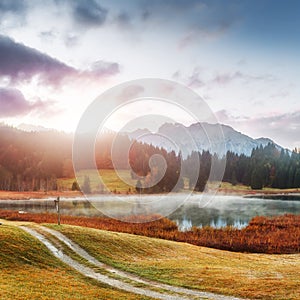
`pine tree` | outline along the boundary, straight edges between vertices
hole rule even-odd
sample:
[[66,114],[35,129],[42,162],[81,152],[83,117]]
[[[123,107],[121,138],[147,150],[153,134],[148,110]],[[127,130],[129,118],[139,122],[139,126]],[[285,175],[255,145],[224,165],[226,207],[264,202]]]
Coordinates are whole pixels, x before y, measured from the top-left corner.
[[261,172],[259,172],[261,171],[257,168],[256,167],[252,173],[251,178],[251,189],[258,190],[256,189],[261,189],[263,188]]

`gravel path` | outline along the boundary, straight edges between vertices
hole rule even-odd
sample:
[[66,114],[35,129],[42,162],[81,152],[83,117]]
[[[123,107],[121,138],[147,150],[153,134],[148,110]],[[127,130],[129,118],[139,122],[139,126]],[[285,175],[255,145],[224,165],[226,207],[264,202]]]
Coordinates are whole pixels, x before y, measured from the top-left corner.
[[[92,269],[72,259],[72,258],[65,254],[55,246],[43,235],[34,230],[34,229],[23,226],[21,228],[36,238],[46,246],[56,257],[82,274],[88,277],[93,278],[101,282],[120,289],[133,293],[147,296],[158,299],[168,299],[172,300],[187,299],[191,299],[191,295],[195,299],[233,300],[238,300],[241,298],[219,295],[207,292],[203,292],[185,288],[177,287],[144,279],[138,276],[117,269],[102,263],[88,253],[77,244],[61,233],[45,227],[40,226],[41,230],[45,231],[56,237],[58,239],[65,244],[77,254],[95,266],[102,268],[112,273],[124,278],[129,279],[137,283],[142,283],[151,287],[160,288],[173,293],[172,295],[161,293],[144,288],[136,287],[133,285],[124,282],[96,272]],[[173,295],[176,293],[182,295]]]

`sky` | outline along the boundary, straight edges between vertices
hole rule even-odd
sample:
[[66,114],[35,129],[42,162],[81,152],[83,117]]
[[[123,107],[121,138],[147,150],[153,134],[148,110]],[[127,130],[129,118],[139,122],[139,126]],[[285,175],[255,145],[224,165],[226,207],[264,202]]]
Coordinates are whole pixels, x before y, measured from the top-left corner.
[[203,98],[215,114],[220,123],[226,124],[254,138],[269,137],[282,146],[292,149],[300,146],[300,1],[294,0],[281,1],[267,0],[220,1],[214,0],[126,0],[43,0],[0,0],[0,122],[16,126],[23,123],[71,132],[75,130],[81,116],[89,104],[98,96],[109,89],[124,82],[141,78],[158,78],[172,80],[190,88]]

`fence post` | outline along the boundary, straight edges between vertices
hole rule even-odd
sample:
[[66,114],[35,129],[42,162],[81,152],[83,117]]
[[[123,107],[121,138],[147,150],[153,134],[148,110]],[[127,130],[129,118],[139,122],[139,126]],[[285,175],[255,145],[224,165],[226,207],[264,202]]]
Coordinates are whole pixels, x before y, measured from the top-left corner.
[[58,216],[58,220],[57,221],[58,225],[60,225],[60,198],[59,195],[55,201],[54,199],[54,201],[56,208]]

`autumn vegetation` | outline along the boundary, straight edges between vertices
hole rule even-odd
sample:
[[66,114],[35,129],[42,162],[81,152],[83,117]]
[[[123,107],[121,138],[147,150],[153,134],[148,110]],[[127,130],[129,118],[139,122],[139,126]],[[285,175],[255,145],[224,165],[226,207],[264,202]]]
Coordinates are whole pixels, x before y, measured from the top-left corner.
[[[61,220],[62,224],[69,224],[105,230],[128,233],[193,244],[198,246],[202,246],[239,252],[269,253],[271,254],[296,253],[300,253],[300,215],[286,215],[269,218],[267,217],[254,217],[246,228],[240,229],[229,227],[218,229],[208,227],[202,228],[193,227],[192,230],[183,232],[179,231],[177,225],[166,217],[153,222],[145,222],[148,220],[142,217],[131,219],[129,217],[128,222],[123,222],[105,217],[86,217],[62,216]],[[0,218],[23,221],[32,221],[38,223],[57,223],[57,215],[48,213],[36,214],[31,213],[21,214],[16,211],[10,211],[2,210],[0,213]]]

